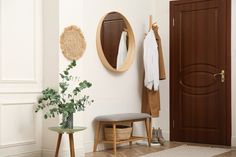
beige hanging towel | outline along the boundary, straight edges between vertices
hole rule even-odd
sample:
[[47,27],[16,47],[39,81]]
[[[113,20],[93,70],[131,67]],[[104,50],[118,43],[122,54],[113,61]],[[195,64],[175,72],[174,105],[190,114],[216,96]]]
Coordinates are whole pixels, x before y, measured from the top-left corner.
[[[147,113],[151,114],[152,117],[159,117],[160,107],[160,94],[159,90],[157,91],[150,90],[143,86],[142,95],[142,111],[143,113]],[[152,28],[154,32],[156,40],[158,47],[159,65],[159,79],[162,80],[166,79],[165,67],[164,64],[163,53],[162,48],[161,39],[158,32],[158,27],[157,25],[153,25]]]

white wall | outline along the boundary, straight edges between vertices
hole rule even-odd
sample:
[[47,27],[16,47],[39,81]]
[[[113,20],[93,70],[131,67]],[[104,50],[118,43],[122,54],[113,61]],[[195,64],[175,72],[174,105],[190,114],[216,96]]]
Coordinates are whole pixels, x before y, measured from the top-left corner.
[[[164,51],[164,55],[166,63],[167,75],[169,78],[169,1],[158,0],[156,3],[156,14],[155,16],[157,21],[160,28],[159,27],[160,34],[162,38],[162,42]],[[232,53],[231,51],[232,57],[232,66],[231,64],[232,70],[232,145],[236,147],[236,97],[235,99],[236,91],[236,82],[235,84],[236,78],[236,40],[235,42],[236,36],[236,18],[235,20],[236,12],[236,1],[232,0]],[[158,121],[160,125],[164,130],[165,133],[169,133],[169,79],[163,83],[160,87],[162,91],[161,94],[162,99],[161,100],[161,110],[160,117]]]
[[[145,23],[148,19],[148,17],[152,12],[152,1],[148,0],[144,1],[130,0],[121,0],[117,1],[115,0],[109,1],[103,0],[97,1],[89,0],[85,0],[84,3],[86,19],[85,20],[85,29],[84,31],[87,38],[88,45],[87,52],[83,59],[85,60],[84,65],[84,77],[94,83],[90,92],[96,102],[89,107],[85,114],[85,123],[89,128],[85,137],[86,139],[86,151],[91,151],[93,143],[94,133],[94,125],[93,120],[96,116],[108,114],[119,113],[140,112],[141,108],[141,96],[142,74],[143,68],[141,59],[142,49],[142,42],[144,38],[144,27]],[[136,43],[136,54],[134,62],[128,71],[124,73],[119,74],[113,73],[107,70],[102,64],[97,54],[96,45],[96,36],[97,26],[99,21],[102,16],[111,11],[118,11],[126,17],[130,23],[133,29],[135,37]]]
[[[76,72],[81,78],[93,82],[93,87],[87,91],[95,101],[84,113],[80,113],[75,116],[75,124],[86,126],[88,129],[75,136],[76,153],[83,157],[84,152],[88,152],[92,151],[94,131],[93,119],[99,115],[117,113],[140,112],[141,108],[141,95],[142,73],[143,70],[141,57],[142,55],[142,43],[144,36],[144,26],[150,14],[154,14],[154,21],[157,20],[163,44],[164,56],[167,76],[169,76],[169,1],[153,0],[142,1],[132,0],[109,0],[111,1],[101,0],[97,1],[91,0],[63,0],[59,1],[55,0],[44,0],[43,9],[44,26],[43,33],[41,26],[42,22],[41,1],[23,0],[19,5],[16,0],[0,0],[0,38],[0,70],[0,157],[9,156],[40,156],[43,148],[43,157],[50,157],[54,154],[56,142],[56,134],[52,132],[48,131],[48,126],[58,125],[60,119],[58,118],[42,122],[40,114],[35,115],[33,111],[33,106],[42,87],[51,86],[56,87],[59,79],[58,72],[63,70],[65,66],[69,63],[59,51],[59,36],[63,31],[64,27],[74,24],[79,26],[84,33],[87,43],[87,48],[85,53],[79,61]],[[127,72],[119,74],[112,73],[103,66],[97,54],[96,45],[96,31],[98,23],[101,17],[109,11],[118,11],[127,17],[134,31],[136,42],[136,56],[133,64]],[[163,128],[164,136],[169,139],[169,78],[161,82],[161,107],[160,118],[154,120],[154,125]],[[235,29],[236,21],[233,17],[236,15],[236,3],[234,0],[232,3],[232,69],[232,95],[236,95],[236,69],[236,43],[235,45],[236,31]],[[233,120],[232,137],[232,144],[236,146],[236,98],[232,96],[232,116]],[[61,157],[69,156],[68,138],[64,136],[61,147]],[[42,34],[44,35],[44,66],[42,66]],[[142,134],[142,130],[136,126],[137,132]],[[31,4],[35,1],[35,9]],[[42,81],[42,67],[44,76]],[[32,12],[36,13],[34,18]],[[18,18],[20,16],[29,18]],[[11,8],[16,4],[15,8]],[[17,25],[13,23],[17,21]],[[35,44],[35,48],[31,46]]]
[[[75,136],[76,153],[83,157],[84,152],[88,152],[92,151],[94,131],[93,119],[99,115],[117,113],[140,112],[141,108],[141,95],[142,73],[143,70],[141,57],[142,55],[142,43],[144,36],[144,26],[150,14],[154,14],[154,21],[157,20],[163,44],[164,56],[167,76],[169,76],[169,1],[158,0],[145,0],[147,1],[135,0],[101,0],[97,1],[91,0],[63,0],[59,1],[55,0],[43,0],[43,15],[42,12],[41,1],[35,0],[24,0],[20,1],[14,0],[0,0],[0,112],[0,157],[11,156],[41,156],[41,149],[43,149],[43,157],[50,157],[54,154],[56,142],[56,134],[52,132],[48,131],[48,126],[58,125],[60,118],[44,121],[42,126],[42,116],[33,112],[36,99],[43,86],[51,86],[56,87],[59,79],[58,72],[64,69],[68,62],[59,51],[59,36],[65,27],[73,24],[79,26],[84,33],[87,43],[87,48],[85,53],[79,61],[76,72],[81,78],[93,82],[93,87],[87,91],[95,101],[92,105],[88,107],[84,113],[80,113],[75,116],[75,124],[88,127],[88,129]],[[102,64],[97,54],[96,45],[96,31],[99,20],[105,14],[111,11],[118,11],[127,17],[134,31],[136,42],[136,56],[134,62],[129,70],[125,73],[117,74],[108,71]],[[236,99],[234,96],[236,93],[236,40],[236,18],[236,2],[232,0],[232,112],[232,144],[236,146]],[[169,78],[161,82],[161,107],[160,118],[154,120],[154,125],[163,128],[164,136],[169,139]],[[68,138],[64,136],[61,147],[61,157],[69,156]],[[42,64],[42,47],[44,48],[43,66]],[[42,14],[44,19],[44,27],[42,32]],[[136,126],[137,132],[142,134],[142,130]],[[42,46],[42,34],[44,35],[44,46]],[[44,76],[42,81],[42,66]]]
[[[142,51],[142,42],[144,35],[143,30],[145,23],[148,19],[148,15],[153,14],[154,19],[158,24],[163,46],[165,64],[166,68],[167,79],[161,82],[160,86],[161,94],[161,110],[159,118],[154,119],[154,126],[158,126],[163,129],[163,133],[166,139],[169,139],[169,1],[153,0],[143,2],[139,1],[110,1],[108,2],[104,0],[97,1],[85,0],[75,1],[71,0],[70,2],[61,2],[60,10],[60,31],[62,31],[64,27],[73,24],[78,24],[83,30],[88,46],[85,54],[79,61],[79,76],[92,82],[94,86],[89,90],[89,94],[94,98],[95,102],[82,115],[83,122],[88,128],[85,132],[85,137],[84,135],[86,152],[91,151],[93,142],[94,128],[93,120],[95,116],[106,114],[129,112],[140,112],[141,99],[142,67],[141,55]],[[119,11],[127,17],[134,31],[136,42],[136,57],[132,66],[127,72],[120,74],[113,73],[105,69],[101,63],[97,54],[96,45],[96,31],[98,22],[103,15],[110,11]],[[234,43],[235,30],[232,30],[234,35],[232,39],[232,96],[235,92],[235,81],[234,65],[236,60]],[[235,105],[236,101],[234,97],[232,97],[232,105],[233,119],[232,142],[234,146],[235,144],[236,128],[235,123],[236,116],[235,111]],[[60,59],[60,70],[68,63],[61,54]],[[234,10],[232,17],[235,26],[235,21],[233,18],[235,14]],[[235,8],[235,2],[231,5]]]
[[170,130],[169,127],[169,116],[170,118],[169,111],[169,62],[169,1],[167,1],[155,0],[153,4],[154,9],[153,14],[153,18],[154,17],[153,21],[158,23],[159,29],[159,33],[161,37],[162,41],[163,55],[165,64],[166,76],[167,76],[166,80],[162,80],[160,84],[160,89],[161,105],[161,109],[159,118],[154,118],[153,120],[154,126],[158,125],[157,126],[163,129],[163,135],[168,141],[169,139]]
[[[59,74],[59,20],[59,4],[58,0],[43,0],[43,55],[43,86],[44,88],[49,87],[51,87],[58,90]],[[59,123],[59,117],[55,117],[57,118],[43,120],[42,133],[42,156],[46,157],[47,156],[51,157],[54,152],[55,152],[57,135],[56,133],[48,130],[48,127],[53,126],[57,126]]]
[[[84,19],[85,15],[83,10],[85,9],[83,5],[83,0],[71,0],[63,1],[65,0],[60,0],[59,3],[59,35],[61,35],[64,30],[64,28],[69,26],[72,25],[76,25],[82,29],[83,32],[84,30]],[[84,156],[84,132],[80,132],[79,134],[77,133],[75,134],[74,138],[76,149],[75,147],[76,155],[82,156],[80,157]],[[63,157],[67,156],[70,157],[69,152],[68,137],[64,136],[62,140],[62,149],[61,156]],[[60,72],[64,70],[67,65],[69,64],[69,62],[62,54],[60,50],[59,57],[59,70]],[[82,60],[77,61],[77,67],[78,68],[73,71],[75,76],[79,76],[83,78],[84,78],[83,73],[83,63],[84,59],[80,59]],[[84,119],[83,113],[77,113],[74,117],[74,125],[84,126],[84,122],[83,117]]]
[[36,157],[41,155],[41,133],[42,121],[41,116],[34,113],[34,107],[37,95],[38,95],[42,88],[42,11],[41,0],[24,0],[20,1],[14,0],[0,0],[0,157],[11,156],[34,156]]
[[[83,119],[77,119],[88,128],[84,133],[85,152],[92,151],[94,132],[93,120],[96,116],[100,115],[116,113],[140,112],[141,108],[141,92],[142,70],[141,53],[142,47],[142,43],[144,36],[144,24],[148,17],[152,12],[152,0],[143,1],[131,0],[109,0],[111,1],[103,0],[96,1],[92,0],[71,0],[67,1],[60,1],[60,31],[62,32],[63,28],[68,25],[75,24],[82,28],[87,42],[87,48],[85,54],[79,61],[78,74],[82,79],[86,79],[93,83],[93,87],[88,90],[89,95],[96,101],[82,114]],[[97,26],[101,17],[111,11],[119,11],[128,19],[134,31],[136,42],[136,56],[134,62],[131,67],[127,72],[119,74],[108,71],[102,64],[98,56],[96,48],[96,36]],[[60,57],[60,71],[68,63],[62,55]]]

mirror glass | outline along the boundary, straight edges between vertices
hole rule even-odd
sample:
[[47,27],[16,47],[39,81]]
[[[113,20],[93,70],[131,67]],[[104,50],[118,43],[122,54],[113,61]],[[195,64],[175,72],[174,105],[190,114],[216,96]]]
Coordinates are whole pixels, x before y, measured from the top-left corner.
[[100,23],[100,27],[98,29],[99,33],[97,39],[98,37],[99,42],[98,42],[100,49],[98,47],[98,51],[103,54],[100,55],[102,62],[106,62],[105,66],[114,71],[123,71],[127,70],[129,65],[130,65],[131,59],[130,61],[133,52],[134,46],[134,39],[133,32],[126,18],[121,14],[117,12],[110,12],[103,17]]

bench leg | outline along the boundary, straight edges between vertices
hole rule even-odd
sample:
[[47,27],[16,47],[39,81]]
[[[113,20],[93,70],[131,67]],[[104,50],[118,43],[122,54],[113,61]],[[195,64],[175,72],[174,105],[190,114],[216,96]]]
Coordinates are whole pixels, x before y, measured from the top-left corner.
[[151,142],[152,136],[152,118],[150,116],[149,121],[149,136]]
[[113,123],[113,149],[115,155],[116,153],[116,123]]
[[[131,134],[131,138],[133,135],[133,122],[131,122],[131,127],[132,129]],[[131,142],[130,140],[129,145],[132,146],[132,141]]]
[[146,119],[145,122],[146,131],[147,135],[148,142],[149,148],[151,146],[151,142],[150,131],[150,124],[149,119]]
[[101,127],[101,122],[98,121],[96,125],[96,131],[94,141],[94,145],[93,152],[96,152],[98,143],[99,143],[99,139]]

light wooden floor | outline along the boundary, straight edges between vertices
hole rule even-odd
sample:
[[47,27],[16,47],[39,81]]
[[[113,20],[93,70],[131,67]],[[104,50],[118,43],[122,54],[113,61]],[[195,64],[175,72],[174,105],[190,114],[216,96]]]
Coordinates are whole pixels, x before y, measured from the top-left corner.
[[[137,145],[133,145],[132,147],[126,146],[118,148],[116,156],[112,154],[112,150],[108,150],[92,153],[88,153],[84,156],[87,157],[136,157],[154,152],[157,152],[162,150],[171,148],[185,144],[187,143],[169,142],[162,146],[154,146],[150,147]],[[233,149],[229,152],[216,156],[217,157],[236,157],[236,150],[235,148],[231,148]],[[192,144],[188,144],[190,145],[205,146],[210,146],[208,145],[204,145]],[[221,147],[226,148],[222,146],[215,146],[217,147]],[[229,147],[225,147],[227,148],[229,148]]]

